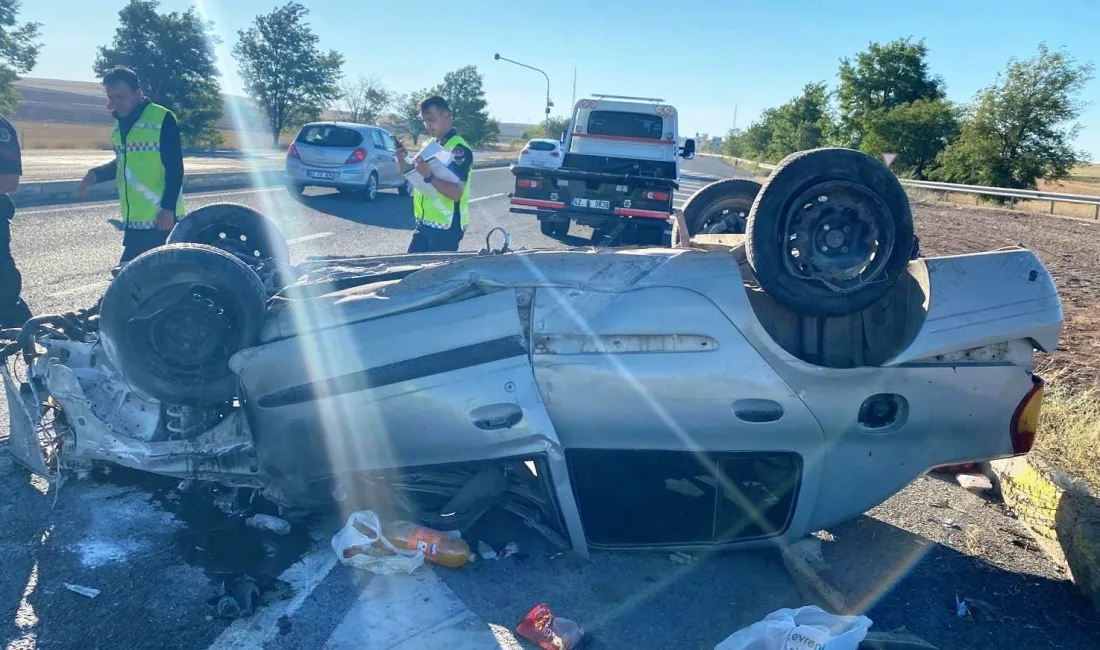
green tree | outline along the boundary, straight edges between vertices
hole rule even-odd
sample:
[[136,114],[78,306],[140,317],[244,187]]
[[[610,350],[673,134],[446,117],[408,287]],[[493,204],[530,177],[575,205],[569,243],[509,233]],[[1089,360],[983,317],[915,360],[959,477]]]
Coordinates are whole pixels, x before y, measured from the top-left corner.
[[42,44],[39,40],[41,24],[36,22],[17,24],[17,19],[22,3],[18,0],[0,0],[0,113],[11,116],[19,100],[19,96],[13,85],[20,75],[28,72],[34,68]]
[[898,106],[922,99],[941,99],[945,96],[942,79],[930,75],[926,60],[928,50],[923,40],[915,42],[907,38],[884,43],[871,42],[866,52],[857,53],[854,62],[846,58],[841,61],[839,72],[840,82],[837,92],[840,108],[839,135],[844,146],[858,147],[868,127],[867,121],[874,116]]
[[217,124],[223,113],[223,102],[213,46],[218,42],[211,23],[203,20],[193,7],[185,12],[158,13],[159,0],[131,0],[119,13],[119,23],[111,45],[100,47],[93,65],[94,72],[101,76],[113,67],[125,66],[134,70],[141,80],[143,90],[150,99],[173,110],[177,115],[182,143],[186,147],[215,147],[222,143]]
[[766,157],[771,161],[776,161],[793,152],[816,148],[823,145],[832,119],[828,104],[828,92],[824,82],[805,84],[801,94],[779,107],[776,112],[772,127],[772,135],[766,150]]
[[392,120],[395,124],[399,124],[398,131],[406,134],[413,139],[413,146],[418,145],[419,139],[424,133],[424,129],[419,107],[422,100],[431,95],[433,91],[429,89],[423,89],[398,96],[394,101],[394,105],[397,110],[396,114],[392,116]]
[[529,131],[523,134],[523,138],[546,138],[555,140],[559,140],[564,132],[569,129],[570,117],[566,116],[560,116],[556,117],[551,117],[546,121],[541,122]]
[[386,88],[377,76],[361,76],[355,80],[342,84],[340,88],[340,100],[339,107],[344,115],[344,119],[354,123],[375,124],[394,99],[393,93]]
[[467,141],[472,147],[493,142],[499,137],[499,123],[488,116],[487,103],[483,86],[483,75],[478,72],[476,66],[469,65],[447,73],[441,85],[437,86],[433,92],[446,99],[451,108],[455,128]]
[[731,128],[724,137],[721,151],[724,155],[736,158],[745,158],[744,147],[744,141],[745,133],[742,129]]
[[309,11],[299,2],[289,2],[269,13],[257,16],[250,28],[238,32],[239,39],[233,49],[233,55],[239,62],[241,75],[247,92],[257,103],[266,116],[272,136],[272,147],[277,147],[281,133],[286,128],[300,125],[318,118],[325,108],[339,96],[338,83],[342,75],[343,56],[336,51],[322,52],[318,47],[319,38],[304,21]]
[[925,178],[926,170],[933,165],[937,157],[959,134],[958,110],[947,101],[935,99],[920,99],[885,110],[874,111],[867,116],[864,122],[865,131],[859,149],[874,156],[880,156],[884,152],[893,152],[898,154],[892,166],[896,172],[907,172],[920,179]]
[[756,161],[762,161],[768,156],[767,152],[774,132],[774,127],[778,112],[777,108],[768,108],[761,112],[760,117],[752,123],[740,138],[740,144],[742,151],[742,157]]
[[1076,122],[1085,105],[1079,95],[1094,73],[1093,63],[1080,64],[1062,50],[1053,51],[1041,43],[1036,56],[1026,60],[1010,59],[1005,72],[994,84],[979,92],[962,127],[960,137],[939,156],[939,166],[931,175],[942,181],[1034,190],[1039,179],[1055,180],[1067,177],[1071,169],[1086,160],[1086,153],[1074,150],[1072,143],[1082,127]]

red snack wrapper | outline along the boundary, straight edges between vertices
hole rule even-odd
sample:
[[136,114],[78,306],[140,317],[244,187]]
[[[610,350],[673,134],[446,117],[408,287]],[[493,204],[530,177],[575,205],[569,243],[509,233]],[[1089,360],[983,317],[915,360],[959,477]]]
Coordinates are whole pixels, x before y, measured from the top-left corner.
[[536,645],[543,650],[572,650],[580,644],[584,634],[583,628],[574,621],[555,616],[547,604],[540,603],[531,610],[516,627],[516,632],[525,639]]

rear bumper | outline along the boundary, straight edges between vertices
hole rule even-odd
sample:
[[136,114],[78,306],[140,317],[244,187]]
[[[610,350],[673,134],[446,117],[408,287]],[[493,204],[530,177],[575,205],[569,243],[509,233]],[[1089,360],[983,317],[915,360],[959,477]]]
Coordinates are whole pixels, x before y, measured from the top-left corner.
[[[365,166],[344,166],[332,168],[313,167],[299,162],[288,162],[285,169],[285,177],[288,184],[292,184],[334,188],[356,188],[365,187],[369,169]],[[332,176],[330,179],[321,176]]]

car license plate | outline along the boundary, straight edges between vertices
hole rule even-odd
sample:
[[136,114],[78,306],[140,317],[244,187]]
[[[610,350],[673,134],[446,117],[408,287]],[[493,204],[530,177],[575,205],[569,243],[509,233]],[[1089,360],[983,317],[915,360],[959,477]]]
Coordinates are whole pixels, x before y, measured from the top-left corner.
[[572,198],[572,206],[576,207],[606,210],[610,209],[610,200],[601,200],[578,198]]
[[311,170],[307,172],[307,176],[311,178],[330,180],[336,179],[338,175],[336,172],[329,172],[315,171]]

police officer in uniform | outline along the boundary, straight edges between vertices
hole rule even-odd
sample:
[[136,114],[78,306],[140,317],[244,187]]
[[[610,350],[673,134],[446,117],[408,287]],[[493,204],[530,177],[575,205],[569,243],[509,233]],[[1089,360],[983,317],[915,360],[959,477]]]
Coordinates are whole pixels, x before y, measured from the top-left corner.
[[[413,191],[414,213],[417,224],[407,252],[412,253],[457,251],[469,223],[470,172],[472,167],[473,152],[467,143],[454,129],[451,110],[446,100],[438,96],[433,96],[421,101],[420,111],[425,129],[453,157],[447,167],[458,177],[458,182],[450,182],[433,176],[429,165],[418,157],[414,160],[416,169],[437,192],[437,196],[428,196],[417,190]],[[407,154],[403,144],[398,142],[397,160],[404,175],[411,167],[405,160]]]
[[16,265],[11,252],[11,224],[15,211],[15,205],[9,194],[17,190],[22,172],[20,147],[13,125],[5,118],[0,115],[0,327],[20,327],[32,316],[28,307],[21,297],[21,274]]
[[164,244],[176,221],[184,215],[184,204],[181,193],[184,172],[181,141],[178,123],[172,111],[144,97],[137,74],[128,68],[116,67],[104,76],[103,82],[115,122],[111,137],[116,159],[88,172],[80,186],[81,195],[86,196],[92,184],[116,180],[120,202],[121,219],[124,225],[123,253],[115,272],[141,254]]

